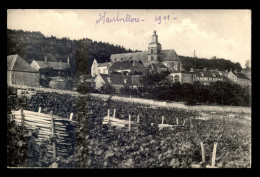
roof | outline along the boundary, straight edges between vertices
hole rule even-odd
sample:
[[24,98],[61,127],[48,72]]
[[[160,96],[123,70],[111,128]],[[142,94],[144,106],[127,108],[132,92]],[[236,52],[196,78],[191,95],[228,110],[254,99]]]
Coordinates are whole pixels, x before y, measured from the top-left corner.
[[11,55],[7,56],[7,70],[12,71],[16,71],[33,72],[37,72],[33,67],[24,60],[17,54],[15,55]]
[[108,66],[108,69],[112,64],[112,62],[108,62],[104,63],[98,63],[98,67],[104,67]]
[[140,52],[128,53],[112,54],[110,58],[112,60],[110,61],[115,61],[115,57],[117,60],[117,61],[121,60],[122,57],[125,60],[133,60],[137,61],[148,62],[148,51],[143,51],[145,52]]
[[[131,60],[142,61],[143,63],[148,62],[148,51],[143,51],[145,52],[126,53],[116,54],[112,54],[110,58],[112,62],[113,61],[114,61],[116,57],[117,61],[121,60],[122,57],[124,61],[125,60]],[[175,50],[171,49],[169,50],[162,50],[160,55],[159,53],[159,55],[163,60],[164,61],[180,61],[180,59]]]
[[45,61],[38,61],[34,60],[39,66],[41,69],[44,68],[51,67],[55,70],[62,70],[67,69],[71,67],[68,63],[58,62],[52,62],[48,61],[46,64]]
[[197,77],[203,77],[218,78],[225,78],[225,76],[219,74],[219,72],[214,70],[206,70],[206,71],[203,69],[194,69],[194,72],[192,73],[195,73]]
[[169,50],[162,50],[160,55],[158,56],[160,57],[164,60],[162,61],[180,61],[180,59],[176,52],[174,51],[176,50],[171,49]]
[[232,71],[233,74],[238,78],[242,79],[246,79],[250,80],[246,75],[240,72],[234,72]]
[[110,68],[110,70],[123,70],[132,69],[132,67],[135,67],[136,70],[139,66],[140,68],[144,66],[142,64],[135,61],[129,60],[124,60],[122,61],[118,61],[114,62]]
[[158,72],[159,69],[166,69],[168,68],[164,65],[160,63],[152,63],[146,68],[151,69]]
[[[129,76],[123,75],[119,75],[109,74],[111,75],[105,74],[100,74],[100,75],[106,84],[119,85],[123,85],[132,86],[132,78],[133,80],[133,85],[138,85],[140,84],[139,79],[140,76],[138,75]],[[108,81],[111,80],[111,83]]]

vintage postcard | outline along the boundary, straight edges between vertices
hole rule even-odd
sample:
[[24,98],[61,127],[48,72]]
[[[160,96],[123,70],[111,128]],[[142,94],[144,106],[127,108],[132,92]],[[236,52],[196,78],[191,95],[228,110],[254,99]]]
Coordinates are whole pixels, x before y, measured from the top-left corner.
[[232,10],[160,9],[16,9],[8,9],[7,15],[7,168],[14,168],[132,168],[251,168],[251,38],[251,10],[247,9]]

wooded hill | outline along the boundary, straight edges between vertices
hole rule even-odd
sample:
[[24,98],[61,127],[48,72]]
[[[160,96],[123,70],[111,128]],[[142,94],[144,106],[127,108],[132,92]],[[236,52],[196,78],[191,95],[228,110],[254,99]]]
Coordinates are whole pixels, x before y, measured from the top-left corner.
[[[94,58],[96,58],[98,62],[102,63],[110,60],[111,54],[131,52],[137,52],[130,49],[127,49],[119,45],[115,45],[107,43],[94,41],[90,39],[85,38],[78,40],[71,40],[68,38],[57,38],[53,36],[49,37],[44,36],[41,32],[31,32],[19,30],[15,30],[7,29],[7,55],[18,54],[25,60],[29,63],[31,63],[33,59],[38,60],[44,60],[44,56],[48,57],[50,61],[58,61],[67,62],[68,55],[70,57],[70,61],[71,65],[75,68],[78,73],[90,74],[90,68]],[[216,59],[196,58],[185,56],[179,56],[182,61],[184,69],[188,71],[191,67],[196,68],[209,68],[223,70],[229,69],[231,68],[236,69],[239,71],[242,69],[239,63],[234,63],[229,60],[221,59]]]

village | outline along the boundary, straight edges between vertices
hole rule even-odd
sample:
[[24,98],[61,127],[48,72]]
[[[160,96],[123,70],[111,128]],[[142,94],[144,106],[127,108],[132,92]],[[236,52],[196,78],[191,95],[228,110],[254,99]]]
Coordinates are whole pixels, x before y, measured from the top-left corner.
[[[135,88],[141,84],[139,79],[141,75],[146,75],[149,73],[159,73],[167,71],[169,72],[168,79],[170,83],[189,83],[191,84],[198,81],[203,85],[209,85],[209,83],[217,81],[230,81],[250,89],[251,85],[251,68],[248,66],[239,72],[230,68],[230,70],[220,71],[217,69],[208,68],[200,69],[193,68],[189,71],[185,71],[182,66],[182,63],[174,49],[166,50],[162,50],[162,46],[158,41],[158,36],[155,30],[151,37],[151,41],[148,45],[148,51],[140,52],[128,53],[112,54],[110,58],[111,62],[102,63],[98,63],[95,58],[91,67],[91,76],[80,76],[80,82],[88,82],[97,89],[98,89],[104,85],[109,84],[116,88],[118,90],[125,86],[130,86]],[[47,77],[52,78],[47,85],[50,88],[62,90],[66,88],[66,80],[72,78],[70,60],[68,56],[67,63],[49,61],[46,56],[44,61],[33,60],[31,64],[28,63],[17,54],[13,55],[7,56],[7,84],[11,86],[16,85],[32,87],[44,87],[44,84],[40,83],[40,80]],[[44,70],[47,72],[40,72]]]

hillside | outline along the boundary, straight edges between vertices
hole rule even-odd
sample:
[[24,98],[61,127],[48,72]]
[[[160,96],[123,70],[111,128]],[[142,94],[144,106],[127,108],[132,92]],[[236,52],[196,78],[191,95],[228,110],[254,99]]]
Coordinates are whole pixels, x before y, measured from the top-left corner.
[[90,67],[92,63],[94,58],[96,58],[98,62],[105,62],[110,60],[111,54],[131,52],[135,52],[130,49],[126,49],[119,45],[115,45],[107,43],[99,42],[86,38],[79,40],[71,40],[68,38],[57,38],[53,36],[49,37],[45,37],[44,35],[39,32],[28,32],[20,30],[13,30],[7,29],[7,55],[18,54],[29,63],[31,63],[33,59],[40,60],[44,60],[44,56],[46,55],[50,61],[59,61],[66,62],[69,55],[71,64],[76,67],[77,71],[85,73],[90,73]]
[[[53,36],[49,37],[45,36],[39,32],[30,32],[19,30],[13,30],[7,29],[7,55],[18,54],[29,63],[31,63],[33,59],[40,60],[44,60],[45,55],[52,61],[59,61],[66,62],[69,55],[71,64],[76,68],[77,72],[89,74],[90,72],[90,68],[94,58],[96,58],[98,62],[105,62],[110,60],[111,54],[131,52],[135,52],[133,50],[124,48],[123,46],[110,44],[108,43],[94,41],[90,39],[86,38],[79,40],[71,40],[68,38],[57,38]],[[239,72],[241,69],[240,63],[234,63],[229,60],[223,59],[216,59],[196,58],[185,56],[179,56],[182,61],[184,69],[188,71],[191,67],[196,68],[203,68],[205,67],[209,69],[229,70],[230,68],[237,69]]]

